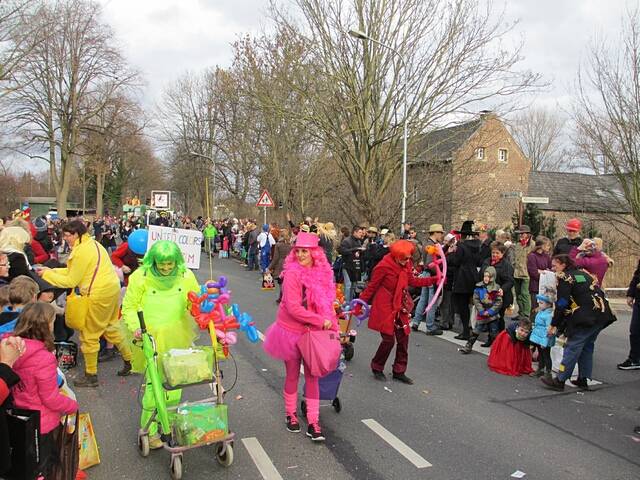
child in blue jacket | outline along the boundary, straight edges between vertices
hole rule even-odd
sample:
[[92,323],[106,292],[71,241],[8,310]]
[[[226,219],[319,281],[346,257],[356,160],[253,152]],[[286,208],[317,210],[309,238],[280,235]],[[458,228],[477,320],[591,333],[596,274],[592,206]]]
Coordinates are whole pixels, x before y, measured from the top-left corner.
[[530,336],[529,341],[535,345],[538,351],[538,369],[529,375],[536,377],[546,376],[551,377],[552,364],[551,357],[551,348],[555,343],[555,336],[548,334],[548,330],[551,324],[553,313],[553,305],[555,301],[555,292],[548,288],[543,294],[536,297],[539,308],[535,318],[535,322]]

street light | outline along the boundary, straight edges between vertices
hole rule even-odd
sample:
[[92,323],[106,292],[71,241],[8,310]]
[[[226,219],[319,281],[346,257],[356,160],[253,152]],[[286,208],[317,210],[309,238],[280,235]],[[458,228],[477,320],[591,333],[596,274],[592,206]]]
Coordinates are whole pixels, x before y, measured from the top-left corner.
[[349,35],[357,39],[374,43],[386,48],[398,56],[403,66],[404,71],[403,92],[404,125],[403,140],[403,161],[402,184],[401,228],[400,233],[402,236],[404,225],[406,218],[407,180],[407,109],[407,103],[408,99],[407,90],[407,66],[404,56],[398,51],[389,45],[371,37],[362,31],[351,28],[348,32]]
[[[216,162],[214,158],[210,156],[192,151],[190,151],[189,154],[197,157],[201,157],[210,160],[213,164],[213,187],[212,185],[213,192],[212,196],[214,212],[216,209]],[[208,191],[207,194],[208,197]]]

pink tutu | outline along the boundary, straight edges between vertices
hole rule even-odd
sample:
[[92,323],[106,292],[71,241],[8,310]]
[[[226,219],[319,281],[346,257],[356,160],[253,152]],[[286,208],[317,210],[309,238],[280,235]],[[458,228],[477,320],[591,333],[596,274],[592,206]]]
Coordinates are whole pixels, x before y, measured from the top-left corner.
[[274,358],[286,361],[291,360],[299,359],[301,355],[297,345],[298,341],[302,335],[302,332],[295,332],[287,329],[282,326],[276,321],[266,329],[263,348],[267,354]]

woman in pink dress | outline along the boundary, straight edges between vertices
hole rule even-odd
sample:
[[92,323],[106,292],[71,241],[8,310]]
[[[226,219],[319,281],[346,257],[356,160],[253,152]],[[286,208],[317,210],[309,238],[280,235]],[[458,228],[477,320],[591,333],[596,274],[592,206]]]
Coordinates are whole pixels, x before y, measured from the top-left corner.
[[[333,272],[324,252],[319,246],[319,237],[315,234],[300,232],[297,236],[294,247],[287,257],[284,264],[282,289],[283,293],[276,320],[265,332],[264,350],[271,356],[284,361],[286,372],[283,395],[284,399],[287,430],[291,432],[300,432],[300,427],[297,417],[298,386],[300,367],[303,360],[297,345],[298,340],[307,329],[338,329],[333,303],[335,296],[335,286],[333,278]],[[314,441],[325,441],[319,423],[319,377],[311,376],[305,364],[304,370],[307,408],[308,436]]]

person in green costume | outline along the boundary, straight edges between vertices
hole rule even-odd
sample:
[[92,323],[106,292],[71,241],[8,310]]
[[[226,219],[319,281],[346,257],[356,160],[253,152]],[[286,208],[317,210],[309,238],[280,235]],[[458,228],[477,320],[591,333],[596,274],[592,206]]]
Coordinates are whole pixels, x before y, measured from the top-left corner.
[[211,220],[207,220],[207,224],[203,231],[204,241],[204,248],[205,252],[209,255],[211,254],[212,250],[215,250],[215,239],[218,235],[218,231]]
[[[176,243],[169,241],[159,241],[152,245],[144,257],[142,266],[130,276],[127,290],[122,305],[122,317],[129,332],[137,339],[141,338],[140,324],[137,313],[142,310],[148,332],[154,337],[159,356],[173,348],[189,348],[195,339],[195,323],[188,312],[189,304],[187,296],[190,291],[199,292],[200,288],[196,278],[192,271],[187,268],[181,252]],[[149,381],[147,376],[142,403],[142,410],[140,424],[144,428],[155,408],[155,403]],[[133,372],[145,372],[146,363],[141,349],[134,349],[134,356],[132,362]],[[156,422],[149,427],[150,448],[160,448],[162,444]],[[180,402],[181,390],[166,391],[167,406],[174,406]]]

